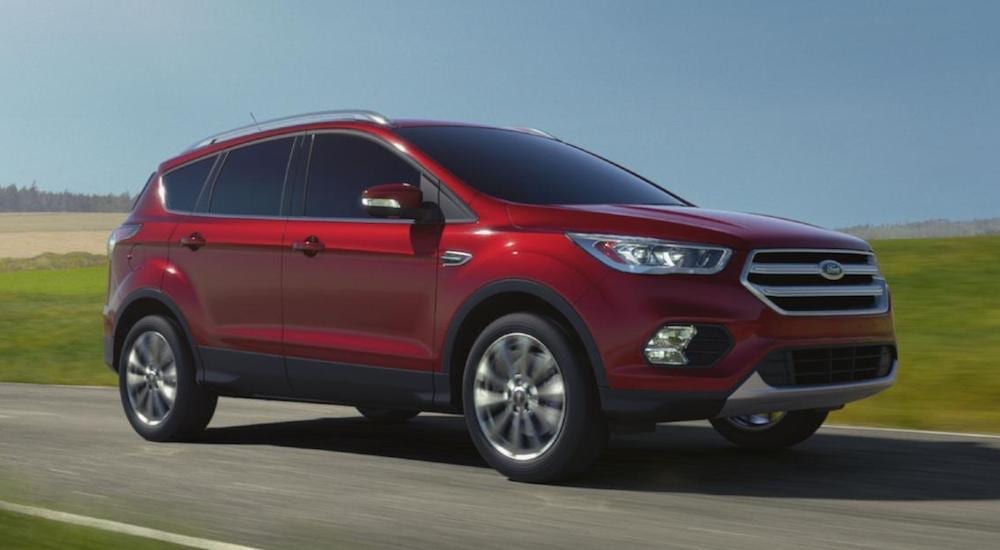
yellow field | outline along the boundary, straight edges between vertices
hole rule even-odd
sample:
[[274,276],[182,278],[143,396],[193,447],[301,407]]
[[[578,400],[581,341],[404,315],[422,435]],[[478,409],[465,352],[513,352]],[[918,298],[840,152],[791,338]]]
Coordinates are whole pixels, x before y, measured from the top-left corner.
[[106,241],[109,234],[126,216],[122,213],[0,213],[0,258],[29,258],[48,252],[59,254],[73,252],[86,252],[94,254],[105,254]]

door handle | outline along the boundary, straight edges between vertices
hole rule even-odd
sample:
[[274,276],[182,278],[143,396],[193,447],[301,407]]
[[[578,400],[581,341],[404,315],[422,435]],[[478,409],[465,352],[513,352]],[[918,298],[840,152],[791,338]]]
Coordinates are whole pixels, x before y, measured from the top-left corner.
[[194,232],[188,236],[180,238],[180,244],[183,246],[188,248],[193,251],[194,251],[206,245],[206,241],[200,233]]
[[325,249],[325,245],[314,235],[311,235],[303,241],[297,241],[293,242],[292,247],[293,250],[302,252],[309,257],[313,257],[319,252]]

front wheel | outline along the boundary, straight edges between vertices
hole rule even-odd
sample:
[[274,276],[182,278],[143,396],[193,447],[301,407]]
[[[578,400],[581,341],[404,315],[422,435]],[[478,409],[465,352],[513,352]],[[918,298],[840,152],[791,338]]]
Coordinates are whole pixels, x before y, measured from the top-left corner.
[[776,450],[786,448],[801,443],[814,434],[827,418],[828,412],[824,410],[804,410],[800,411],[763,413],[713,419],[709,420],[719,434],[739,447],[756,450]]
[[595,386],[588,365],[580,360],[563,330],[549,319],[525,312],[501,317],[486,327],[472,346],[464,373],[463,400],[466,422],[474,443],[480,453],[491,466],[512,480],[531,482],[552,482],[581,473],[597,459],[607,440],[606,422],[601,412]]
[[127,334],[120,355],[118,370],[121,401],[128,420],[138,434],[150,441],[179,441],[193,438],[202,432],[214,414],[218,397],[197,383],[192,355],[175,324],[163,316],[146,316],[134,324]]

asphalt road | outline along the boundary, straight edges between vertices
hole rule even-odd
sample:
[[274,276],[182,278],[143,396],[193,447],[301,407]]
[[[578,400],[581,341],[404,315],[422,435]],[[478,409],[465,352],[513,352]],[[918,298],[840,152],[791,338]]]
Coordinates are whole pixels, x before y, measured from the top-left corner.
[[139,438],[124,421],[115,390],[0,384],[0,499],[224,541],[267,548],[591,548],[1000,548],[1000,439],[827,428],[793,451],[764,457],[728,447],[706,424],[663,425],[653,434],[618,436],[589,477],[561,487],[511,483],[484,465],[473,448],[460,418],[425,414],[403,426],[375,426],[344,407],[224,399],[202,443],[153,445]]

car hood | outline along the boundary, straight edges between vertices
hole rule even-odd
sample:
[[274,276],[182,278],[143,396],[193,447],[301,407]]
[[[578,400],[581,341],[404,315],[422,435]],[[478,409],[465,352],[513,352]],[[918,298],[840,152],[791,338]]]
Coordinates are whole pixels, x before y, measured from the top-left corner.
[[688,242],[723,245],[738,249],[775,248],[789,247],[870,250],[869,245],[860,238],[800,222],[770,216],[699,208],[686,206],[630,205],[557,205],[539,206],[513,205],[508,208],[511,223],[519,228],[653,237]]

